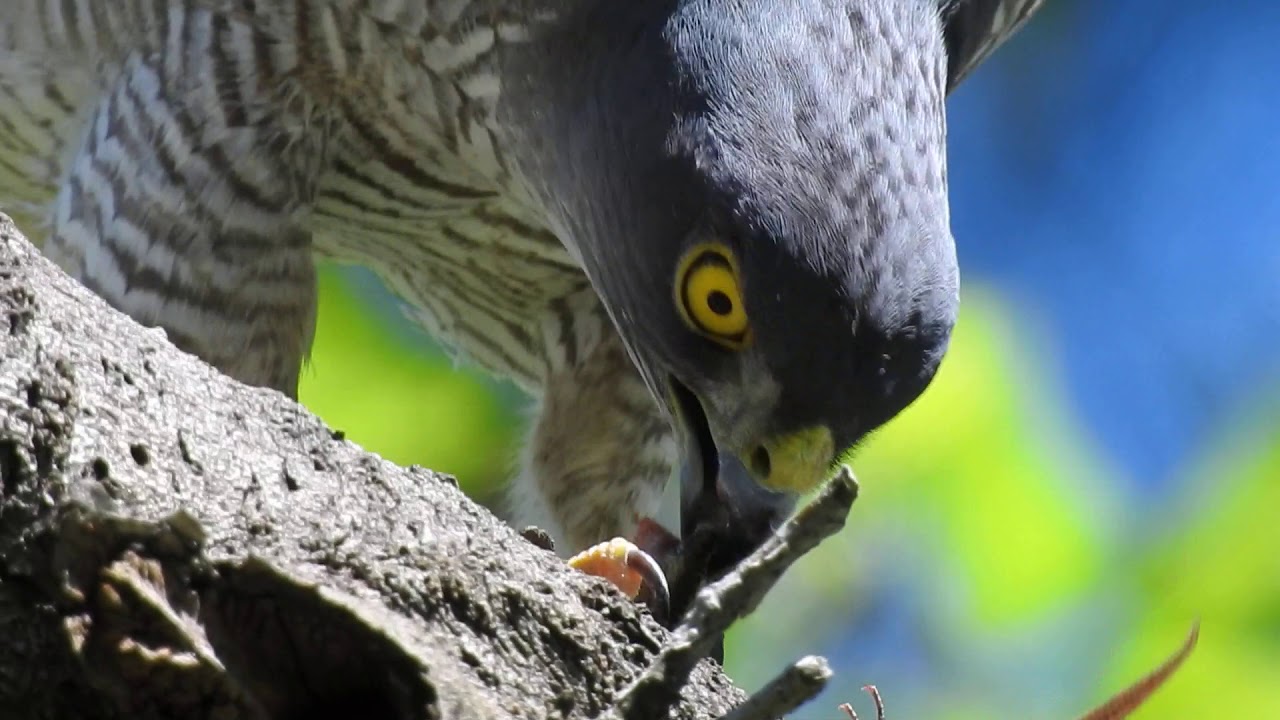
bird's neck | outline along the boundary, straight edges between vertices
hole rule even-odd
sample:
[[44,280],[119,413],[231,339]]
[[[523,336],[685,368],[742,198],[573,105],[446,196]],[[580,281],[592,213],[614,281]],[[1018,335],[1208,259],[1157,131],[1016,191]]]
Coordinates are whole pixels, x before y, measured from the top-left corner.
[[547,215],[547,220],[576,254],[580,250],[575,240],[601,227],[631,226],[644,220],[625,216],[654,205],[642,196],[651,186],[645,175],[658,171],[666,132],[671,120],[669,58],[662,34],[665,21],[677,4],[674,0],[620,3],[615,0],[579,0],[562,5],[554,19],[531,29],[530,40],[504,54],[502,71],[503,89],[496,119],[510,146],[513,176],[520,192]]

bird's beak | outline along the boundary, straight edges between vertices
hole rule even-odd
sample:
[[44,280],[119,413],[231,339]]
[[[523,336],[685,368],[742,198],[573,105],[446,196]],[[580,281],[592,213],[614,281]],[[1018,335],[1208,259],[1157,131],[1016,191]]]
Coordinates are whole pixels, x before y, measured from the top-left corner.
[[706,412],[695,394],[675,380],[670,381],[670,393],[684,461],[680,469],[681,549],[678,566],[669,570],[673,616],[679,619],[700,587],[720,577],[763,543],[793,509],[798,494],[814,488],[828,475],[833,454],[831,433],[824,428],[811,428],[759,442],[740,455],[719,449]]

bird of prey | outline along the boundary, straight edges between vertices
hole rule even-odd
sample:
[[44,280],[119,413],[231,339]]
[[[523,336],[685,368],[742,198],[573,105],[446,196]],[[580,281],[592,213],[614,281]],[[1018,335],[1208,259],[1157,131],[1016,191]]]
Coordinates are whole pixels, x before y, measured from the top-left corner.
[[710,555],[681,572],[701,583],[756,547],[790,510],[795,496],[819,485],[844,451],[909,405],[928,386],[946,350],[958,306],[958,271],[948,211],[944,101],[950,90],[1035,12],[1040,0],[9,0],[0,27],[0,201],[61,267],[117,307],[232,377],[294,396],[316,323],[316,260],[365,265],[405,300],[412,318],[462,356],[525,389],[538,405],[511,501],[518,521],[545,527],[574,564],[636,590],[633,570],[652,585],[664,582],[636,548],[672,475],[681,482],[681,535],[709,538]]

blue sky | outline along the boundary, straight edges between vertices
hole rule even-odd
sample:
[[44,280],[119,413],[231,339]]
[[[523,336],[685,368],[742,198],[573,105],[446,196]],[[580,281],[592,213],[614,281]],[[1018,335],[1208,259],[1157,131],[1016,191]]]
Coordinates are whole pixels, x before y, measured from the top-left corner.
[[1064,396],[1092,439],[1139,493],[1177,480],[1179,465],[1212,440],[1215,431],[1280,382],[1280,85],[1275,74],[1280,65],[1280,4],[1261,2],[1209,4],[1177,0],[1051,1],[1046,9],[953,95],[949,108],[953,224],[966,283],[993,284],[1023,307],[1028,336],[1048,340],[1066,386]]

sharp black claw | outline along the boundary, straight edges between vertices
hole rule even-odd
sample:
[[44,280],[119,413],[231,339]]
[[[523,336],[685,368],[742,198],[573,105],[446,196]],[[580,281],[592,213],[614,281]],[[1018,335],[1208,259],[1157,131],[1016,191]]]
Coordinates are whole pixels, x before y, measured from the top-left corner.
[[644,599],[659,622],[666,624],[671,608],[671,595],[666,576],[658,562],[648,553],[637,548],[632,548],[625,557],[626,567],[640,575],[643,580],[642,592],[646,595]]

